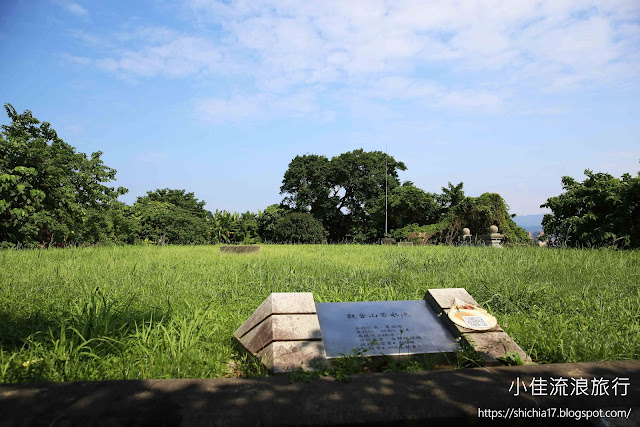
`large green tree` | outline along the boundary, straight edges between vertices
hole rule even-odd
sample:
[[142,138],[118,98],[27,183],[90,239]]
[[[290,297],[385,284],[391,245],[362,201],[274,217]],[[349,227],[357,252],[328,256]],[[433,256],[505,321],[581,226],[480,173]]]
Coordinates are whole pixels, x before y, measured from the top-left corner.
[[30,246],[39,244],[48,245],[61,244],[73,238],[75,231],[83,228],[89,210],[108,209],[118,196],[126,193],[126,189],[109,187],[103,184],[115,179],[116,170],[106,166],[100,158],[102,153],[97,151],[89,157],[83,153],[76,152],[75,148],[61,140],[49,123],[37,120],[28,109],[20,115],[11,104],[5,104],[5,109],[12,123],[3,126],[0,135],[0,242]]
[[[402,186],[394,188],[388,198],[388,229],[401,228],[411,224],[423,225],[437,222],[439,218],[438,206],[437,206],[434,195],[423,190],[417,187],[410,181],[405,181]],[[381,208],[379,213],[384,214]]]
[[583,246],[596,247],[601,246],[630,247],[635,248],[640,247],[640,225],[638,221],[640,217],[640,173],[635,177],[625,173],[620,180],[607,173],[595,173],[590,170],[585,170],[586,180],[580,182],[571,177],[563,176],[562,183],[564,193],[548,199],[541,207],[549,208],[553,212],[544,216],[542,223],[546,235],[557,243],[572,246]]
[[332,241],[338,241],[346,239],[358,241],[369,241],[383,233],[381,225],[372,214],[380,204],[380,199],[384,197],[386,184],[391,192],[400,185],[397,174],[398,170],[406,170],[406,165],[380,151],[368,152],[360,149],[338,155],[330,160],[325,156],[311,155],[298,156],[293,159],[285,173],[280,194],[287,194],[282,203],[295,210],[311,213],[315,218],[319,219],[327,230]]
[[138,198],[133,207],[140,229],[140,239],[160,244],[170,243],[175,244],[196,244],[207,243],[210,239],[211,230],[208,221],[209,213],[204,208],[205,202],[197,200],[193,193],[188,193],[184,190],[168,189],[159,189],[155,191],[150,191],[144,196]]

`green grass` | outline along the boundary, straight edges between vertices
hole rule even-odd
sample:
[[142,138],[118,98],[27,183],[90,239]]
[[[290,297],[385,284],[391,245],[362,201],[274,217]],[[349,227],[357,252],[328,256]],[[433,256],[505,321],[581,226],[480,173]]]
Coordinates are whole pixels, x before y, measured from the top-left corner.
[[22,251],[0,250],[0,382],[54,381],[116,379],[208,377],[232,375],[233,366],[251,375],[264,375],[264,368],[233,353],[232,333],[271,292],[313,292],[316,302],[364,301],[422,299],[428,288],[463,287],[482,305],[496,316],[501,325],[537,363],[634,359],[640,358],[640,251],[583,250],[532,248],[414,247],[327,245],[293,246],[263,245],[260,254],[220,254],[218,246],[114,247]]

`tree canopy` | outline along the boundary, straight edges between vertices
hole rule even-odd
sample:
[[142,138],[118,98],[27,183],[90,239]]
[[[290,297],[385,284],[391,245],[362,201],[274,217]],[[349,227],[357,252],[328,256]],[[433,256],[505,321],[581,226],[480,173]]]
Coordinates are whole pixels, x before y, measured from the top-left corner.
[[552,213],[544,216],[542,223],[546,236],[556,243],[571,246],[613,246],[621,248],[628,247],[635,248],[640,247],[640,225],[638,221],[640,217],[640,173],[635,177],[625,173],[620,180],[607,173],[595,173],[590,170],[584,170],[586,178],[582,183],[566,175],[562,179],[563,194],[550,198],[541,206],[551,209]]
[[385,191],[385,178],[390,192],[400,184],[397,174],[398,170],[406,170],[406,165],[379,151],[369,152],[359,149],[328,159],[324,156],[314,155],[295,156],[285,173],[281,188],[281,194],[287,194],[282,203],[295,210],[310,213],[321,222],[333,241],[339,241],[347,238],[365,241],[375,238],[379,232],[378,224],[372,214],[383,202]]
[[98,209],[108,206],[128,190],[121,187],[116,189],[103,184],[115,179],[116,170],[108,167],[100,159],[102,152],[95,152],[88,158],[86,154],[76,152],[75,148],[61,140],[49,123],[37,120],[28,109],[20,115],[11,104],[5,104],[5,109],[12,122],[8,125],[3,125],[0,135],[0,242],[18,243],[29,246],[39,244],[51,245],[65,242],[82,228],[90,209]]
[[133,206],[136,218],[140,225],[140,239],[158,243],[189,244],[207,243],[210,232],[207,220],[207,212],[204,208],[205,203],[196,199],[193,193],[188,193],[184,190],[166,189],[159,189],[155,191],[149,191],[146,196],[139,197]]

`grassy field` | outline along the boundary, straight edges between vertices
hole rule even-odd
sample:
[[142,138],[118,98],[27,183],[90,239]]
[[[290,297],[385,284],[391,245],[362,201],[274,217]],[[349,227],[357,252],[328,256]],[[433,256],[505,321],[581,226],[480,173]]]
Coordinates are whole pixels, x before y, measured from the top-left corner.
[[[261,254],[221,255],[217,246],[115,247],[0,252],[0,382],[203,377],[231,376],[229,361],[234,359],[232,333],[271,292],[313,292],[316,302],[364,301],[422,299],[428,288],[462,287],[498,318],[499,323],[537,363],[633,359],[640,359],[640,251],[558,250],[539,248],[504,249],[436,246],[412,247],[334,245],[287,246],[263,244]],[[236,362],[250,372],[251,362]]]

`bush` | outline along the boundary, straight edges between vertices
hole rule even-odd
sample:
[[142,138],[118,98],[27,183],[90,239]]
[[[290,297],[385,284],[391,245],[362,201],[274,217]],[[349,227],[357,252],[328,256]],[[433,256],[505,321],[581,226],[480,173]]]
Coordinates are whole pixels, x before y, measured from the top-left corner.
[[438,236],[438,240],[449,244],[454,242],[462,233],[462,228],[468,227],[473,235],[480,235],[489,233],[489,226],[494,225],[498,226],[500,233],[505,235],[505,243],[509,244],[522,243],[531,243],[526,231],[515,224],[508,212],[508,207],[500,195],[493,193],[485,193],[478,197],[467,197],[448,212],[442,222],[441,230]]
[[433,243],[437,243],[441,232],[447,228],[447,222],[440,222],[438,223],[420,226],[414,223],[393,231],[391,236],[399,240],[405,240],[413,243],[417,245],[423,245]]
[[276,228],[279,221],[287,214],[288,210],[280,205],[274,204],[267,207],[263,212],[259,212],[257,216],[257,232],[263,242],[273,242],[277,241],[277,235]]
[[293,212],[285,216],[277,222],[275,233],[277,242],[284,243],[300,243],[317,244],[325,242],[327,237],[327,233],[321,223],[309,213]]

